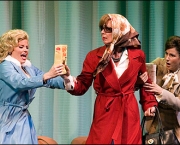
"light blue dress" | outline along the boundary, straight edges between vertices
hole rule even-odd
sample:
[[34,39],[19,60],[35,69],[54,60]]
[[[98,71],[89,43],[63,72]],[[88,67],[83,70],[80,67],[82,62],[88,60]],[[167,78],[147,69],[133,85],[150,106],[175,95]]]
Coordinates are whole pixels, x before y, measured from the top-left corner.
[[36,90],[36,88],[43,87],[55,88],[64,89],[63,80],[60,76],[53,79],[47,81],[47,84],[43,84],[43,72],[34,66],[30,62],[27,66],[24,65],[25,70],[30,74],[30,78],[27,77],[18,64],[17,60],[9,56],[8,56],[6,60],[0,63],[0,144],[38,144],[36,132],[31,116],[27,108],[34,98],[34,94]]

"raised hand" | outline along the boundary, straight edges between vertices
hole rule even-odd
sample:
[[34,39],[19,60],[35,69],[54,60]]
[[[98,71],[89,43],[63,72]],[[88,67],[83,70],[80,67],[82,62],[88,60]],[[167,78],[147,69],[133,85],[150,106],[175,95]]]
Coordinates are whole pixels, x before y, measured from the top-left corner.
[[54,66],[56,65],[54,65],[51,67],[49,71],[44,74],[43,79],[45,81],[51,78],[53,78],[57,76],[59,76],[63,74],[64,65],[62,64],[58,65]]
[[64,65],[64,67],[66,71],[66,73],[61,75],[61,77],[65,79],[69,76],[70,76],[70,68],[66,65]]

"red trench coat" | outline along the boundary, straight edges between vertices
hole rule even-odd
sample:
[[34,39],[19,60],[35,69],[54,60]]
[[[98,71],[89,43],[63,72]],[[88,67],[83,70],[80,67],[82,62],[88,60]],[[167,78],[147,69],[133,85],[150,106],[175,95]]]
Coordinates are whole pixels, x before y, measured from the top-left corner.
[[[83,68],[81,74],[77,78],[77,83],[76,83],[73,91],[68,91],[73,95],[82,95],[86,92],[93,82],[94,89],[97,94],[95,102],[93,120],[88,137],[86,144],[111,144],[113,138],[115,144],[141,144],[141,136],[140,117],[139,113],[138,104],[134,94],[136,80],[139,72],[143,73],[146,69],[145,62],[145,57],[144,52],[140,49],[128,49],[129,63],[128,67],[118,80],[112,61],[110,61],[105,70],[100,73],[93,79],[93,73],[106,48],[105,46],[98,48],[93,50],[88,53],[85,59],[83,64]],[[157,101],[153,95],[149,93],[144,91],[144,87],[140,91],[140,102],[142,105],[143,111],[147,110],[150,107],[157,105]]]

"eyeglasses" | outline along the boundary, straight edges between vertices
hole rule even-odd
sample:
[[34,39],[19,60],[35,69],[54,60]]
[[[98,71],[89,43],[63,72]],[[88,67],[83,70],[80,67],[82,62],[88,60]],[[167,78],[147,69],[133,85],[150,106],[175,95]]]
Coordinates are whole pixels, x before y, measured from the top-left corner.
[[112,28],[108,27],[104,24],[103,26],[100,26],[100,30],[101,32],[104,28],[104,32],[107,33],[112,33]]

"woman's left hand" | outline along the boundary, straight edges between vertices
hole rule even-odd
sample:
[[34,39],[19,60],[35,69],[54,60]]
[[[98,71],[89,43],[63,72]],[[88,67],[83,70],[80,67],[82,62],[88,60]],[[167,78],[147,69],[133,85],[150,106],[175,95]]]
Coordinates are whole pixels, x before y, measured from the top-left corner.
[[155,116],[156,109],[154,108],[156,107],[151,107],[149,108],[144,112],[144,116]]
[[156,94],[156,95],[160,95],[161,94],[163,90],[160,86],[153,82],[152,81],[152,85],[151,83],[146,83],[142,86],[146,88],[148,88],[144,91],[151,92],[152,92]]

